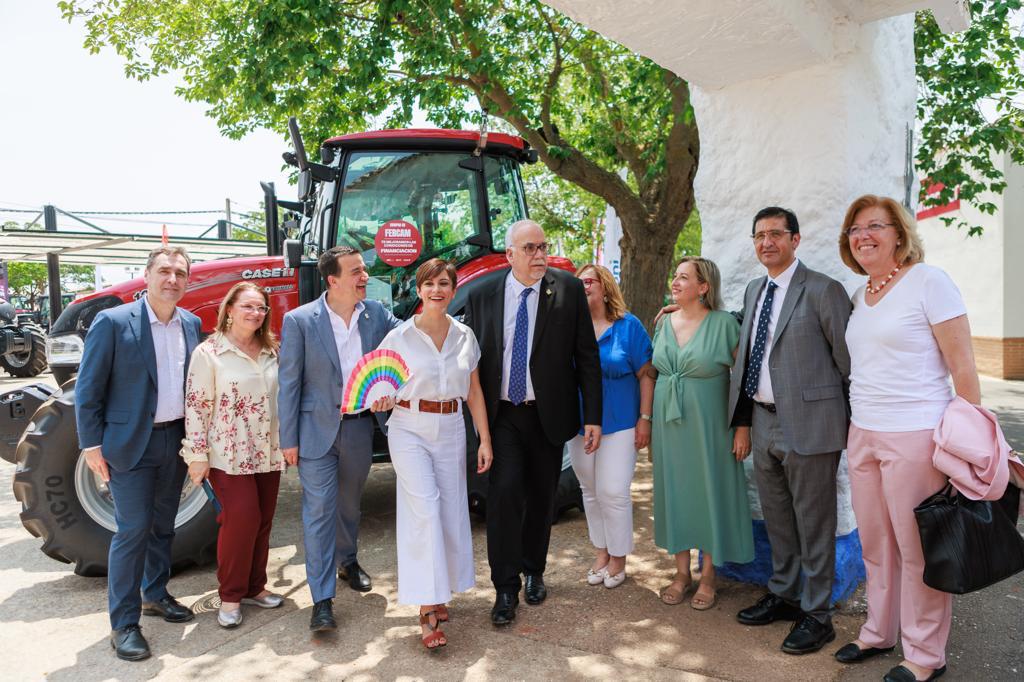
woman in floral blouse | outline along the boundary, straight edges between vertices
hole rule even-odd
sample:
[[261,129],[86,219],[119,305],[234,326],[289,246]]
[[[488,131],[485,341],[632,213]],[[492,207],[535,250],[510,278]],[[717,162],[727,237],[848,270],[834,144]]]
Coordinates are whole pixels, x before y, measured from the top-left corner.
[[196,348],[191,358],[186,389],[185,434],[181,455],[188,465],[189,477],[198,486],[208,477],[222,508],[219,518],[220,528],[217,553],[221,604],[217,621],[225,628],[237,627],[242,621],[241,602],[269,609],[282,605],[283,598],[265,590],[270,531],[275,511],[281,472],[286,466],[279,446],[276,397],[278,390],[278,344],[269,327],[269,299],[262,289],[249,281],[234,285],[220,305],[215,333]]

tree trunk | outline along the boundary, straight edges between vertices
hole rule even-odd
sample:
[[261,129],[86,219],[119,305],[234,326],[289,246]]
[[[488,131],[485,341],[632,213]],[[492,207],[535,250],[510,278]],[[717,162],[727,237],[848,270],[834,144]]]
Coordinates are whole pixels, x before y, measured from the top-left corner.
[[[671,271],[675,244],[679,232],[690,215],[681,215],[668,222],[655,223],[645,221],[632,225],[628,218],[622,218],[623,236],[620,242],[622,260],[621,285],[628,309],[643,322],[649,332],[653,333],[653,322],[657,313],[664,304],[667,289],[668,275]],[[639,240],[631,235],[640,235]]]

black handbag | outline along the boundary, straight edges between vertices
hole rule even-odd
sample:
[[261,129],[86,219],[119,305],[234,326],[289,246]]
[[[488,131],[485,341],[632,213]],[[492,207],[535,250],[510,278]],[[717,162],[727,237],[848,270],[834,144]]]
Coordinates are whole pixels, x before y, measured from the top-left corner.
[[951,482],[944,489],[926,499],[914,509],[919,531],[925,562],[923,582],[932,588],[954,594],[964,594],[984,588],[1024,570],[1024,539],[1016,528],[1021,490],[1010,483],[1003,497],[997,501],[972,500],[956,492]]

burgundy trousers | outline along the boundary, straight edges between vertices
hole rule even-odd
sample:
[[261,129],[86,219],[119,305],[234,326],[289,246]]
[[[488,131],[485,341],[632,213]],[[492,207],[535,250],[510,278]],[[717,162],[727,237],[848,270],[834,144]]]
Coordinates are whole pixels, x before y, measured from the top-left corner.
[[219,592],[222,602],[238,603],[243,598],[256,596],[265,589],[267,578],[266,570],[272,521],[275,513],[281,472],[233,475],[211,467],[209,479],[222,508],[218,520],[220,527],[217,549]]

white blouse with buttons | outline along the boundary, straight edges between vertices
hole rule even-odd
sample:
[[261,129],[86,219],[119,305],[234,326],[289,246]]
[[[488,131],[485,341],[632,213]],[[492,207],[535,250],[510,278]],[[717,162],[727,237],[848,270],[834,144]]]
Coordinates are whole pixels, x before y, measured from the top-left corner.
[[415,325],[418,315],[401,324],[386,336],[379,348],[392,350],[401,355],[410,371],[410,380],[399,390],[396,400],[441,400],[457,398],[468,399],[471,372],[477,368],[480,357],[480,347],[471,329],[450,316],[446,316],[450,324],[449,331],[439,352],[430,336]]
[[186,462],[208,461],[211,467],[234,475],[264,473],[284,470],[284,460],[280,449],[277,407],[278,379],[278,358],[275,352],[264,349],[255,360],[235,346],[222,334],[214,334],[195,349],[190,361],[185,397],[185,436],[180,454]]

